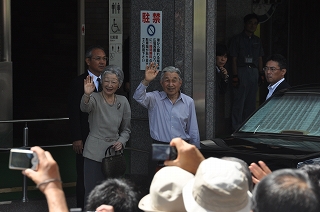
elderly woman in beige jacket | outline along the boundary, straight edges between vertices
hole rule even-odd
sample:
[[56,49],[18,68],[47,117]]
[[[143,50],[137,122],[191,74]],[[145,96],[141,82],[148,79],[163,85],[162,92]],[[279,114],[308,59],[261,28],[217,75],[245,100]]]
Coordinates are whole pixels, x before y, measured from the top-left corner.
[[89,122],[90,131],[85,144],[83,153],[84,159],[84,173],[85,195],[85,199],[86,199],[95,186],[105,179],[105,178],[101,170],[101,162],[105,155],[105,152],[108,146],[113,145],[112,151],[116,151],[121,150],[129,139],[131,126],[130,124],[131,118],[131,111],[129,103],[126,97],[114,94],[120,87],[123,81],[124,75],[122,70],[118,67],[114,65],[108,65],[102,73],[100,82],[103,88],[101,92],[97,93],[93,92],[95,88],[94,82],[89,75],[84,81],[84,93],[80,105],[81,111],[89,113],[88,123]]

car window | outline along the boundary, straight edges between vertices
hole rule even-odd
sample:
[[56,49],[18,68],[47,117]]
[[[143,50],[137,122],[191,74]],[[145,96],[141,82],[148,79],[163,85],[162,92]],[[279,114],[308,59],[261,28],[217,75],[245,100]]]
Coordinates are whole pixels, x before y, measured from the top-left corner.
[[263,133],[292,134],[297,134],[311,136],[320,136],[320,96],[316,94],[300,93],[288,93],[283,95],[273,97],[264,105],[241,127],[238,132]]

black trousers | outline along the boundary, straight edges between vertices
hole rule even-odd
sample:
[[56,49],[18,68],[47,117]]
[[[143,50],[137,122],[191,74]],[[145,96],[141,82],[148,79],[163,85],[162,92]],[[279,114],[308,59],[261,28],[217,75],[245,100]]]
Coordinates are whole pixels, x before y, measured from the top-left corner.
[[105,177],[102,172],[101,166],[101,162],[99,162],[86,158],[84,158],[84,174],[85,194],[85,200],[86,204],[87,202],[88,197],[91,192],[96,186],[97,185],[101,184],[105,179]]
[[84,158],[82,154],[76,154],[76,169],[77,175],[76,190],[76,194],[77,208],[81,208],[84,209],[84,198],[85,194],[84,181]]

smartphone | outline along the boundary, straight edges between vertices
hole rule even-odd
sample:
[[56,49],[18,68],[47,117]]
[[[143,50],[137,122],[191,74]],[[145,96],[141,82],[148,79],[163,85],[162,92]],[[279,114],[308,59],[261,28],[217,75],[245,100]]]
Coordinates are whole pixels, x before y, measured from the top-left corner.
[[10,169],[19,170],[24,170],[29,168],[35,170],[37,170],[38,166],[38,158],[36,153],[30,150],[22,149],[12,149],[10,150],[9,161],[9,167]]
[[175,160],[177,157],[177,150],[175,146],[171,146],[166,144],[152,144],[152,159],[155,160],[161,161],[170,160]]

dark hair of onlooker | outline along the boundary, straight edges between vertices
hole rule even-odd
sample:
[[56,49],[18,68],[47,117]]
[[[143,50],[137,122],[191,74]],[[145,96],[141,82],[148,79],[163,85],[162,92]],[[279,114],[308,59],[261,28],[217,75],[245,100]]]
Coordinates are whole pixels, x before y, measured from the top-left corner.
[[240,163],[242,167],[242,171],[245,175],[247,177],[248,183],[248,188],[251,193],[253,189],[253,184],[251,171],[249,169],[248,164],[244,161],[238,158],[234,157],[222,157],[221,159],[227,160],[230,161],[238,162]]
[[223,44],[219,43],[217,44],[216,45],[216,56],[222,56],[227,55],[228,51],[227,46]]
[[258,183],[253,191],[252,204],[252,211],[255,212],[303,212],[301,211],[315,212],[320,211],[319,203],[316,191],[319,187],[313,183],[305,172],[301,170],[287,169],[282,169],[274,172],[268,175],[264,178]]
[[255,19],[259,22],[258,16],[254,13],[250,14],[247,14],[244,18],[243,20],[245,24],[246,23],[250,20],[253,19]]
[[320,165],[318,164],[309,164],[311,165],[306,165],[302,166],[299,170],[302,170],[306,172],[309,176],[309,178],[315,182],[317,182],[320,186]]
[[287,61],[285,57],[280,54],[272,54],[274,55],[270,55],[267,59],[266,61],[268,62],[269,61],[273,61],[278,62],[278,64],[281,70],[282,69],[287,69]]
[[319,189],[317,189],[317,193],[320,201],[320,165],[318,164],[308,164],[310,165],[305,165],[298,169],[307,173],[311,181],[312,181],[317,185],[319,186]]
[[135,189],[132,183],[125,179],[108,179],[102,183],[94,188],[88,197],[86,209],[88,211],[95,211],[99,206],[103,205],[109,205],[113,206],[115,212],[124,212],[133,211],[131,212],[139,211],[138,207],[138,203],[140,199],[140,195]]

